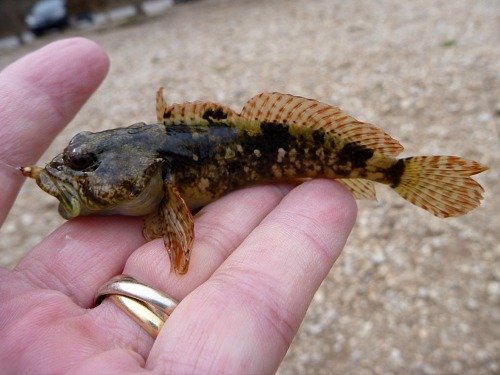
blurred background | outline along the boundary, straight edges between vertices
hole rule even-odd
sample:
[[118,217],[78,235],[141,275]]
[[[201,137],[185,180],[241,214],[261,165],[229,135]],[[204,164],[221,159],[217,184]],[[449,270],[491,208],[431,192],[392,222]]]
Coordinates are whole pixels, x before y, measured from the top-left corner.
[[[155,122],[154,91],[164,84],[170,103],[202,99],[222,102],[239,110],[247,99],[262,91],[279,91],[313,98],[339,106],[359,119],[379,125],[405,146],[404,156],[420,154],[460,155],[491,167],[477,178],[486,189],[483,206],[463,217],[445,220],[436,218],[408,204],[384,186],[378,189],[378,202],[359,201],[358,220],[345,249],[315,297],[298,334],[280,368],[279,374],[464,374],[496,374],[500,372],[500,239],[499,230],[500,32],[500,5],[498,0],[421,0],[411,1],[385,0],[295,0],[103,1],[4,1],[0,1],[0,69],[31,51],[57,39],[80,35],[98,42],[111,57],[111,69],[105,82],[40,160],[44,163],[61,150],[75,133],[84,130],[96,131],[143,121]],[[0,231],[0,264],[12,267],[27,251],[64,221],[57,215],[57,202],[31,183],[25,184],[8,219]]]
[[63,31],[71,27],[80,29],[95,26],[113,26],[117,22],[137,21],[138,17],[150,16],[160,14],[173,5],[191,0],[154,0],[150,1],[126,0],[19,0],[0,0],[0,40],[0,47],[11,47],[28,43],[35,37],[40,37],[53,30]]

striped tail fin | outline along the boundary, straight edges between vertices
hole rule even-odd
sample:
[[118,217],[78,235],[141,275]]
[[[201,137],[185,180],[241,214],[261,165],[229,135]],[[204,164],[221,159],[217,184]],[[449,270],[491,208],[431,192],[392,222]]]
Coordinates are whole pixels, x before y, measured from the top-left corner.
[[477,162],[465,160],[459,157],[451,156],[422,156],[403,159],[404,165],[404,171],[398,184],[394,188],[397,193],[410,202],[430,212],[437,217],[450,217],[463,215],[480,205],[483,189],[480,184],[469,177],[488,169]]

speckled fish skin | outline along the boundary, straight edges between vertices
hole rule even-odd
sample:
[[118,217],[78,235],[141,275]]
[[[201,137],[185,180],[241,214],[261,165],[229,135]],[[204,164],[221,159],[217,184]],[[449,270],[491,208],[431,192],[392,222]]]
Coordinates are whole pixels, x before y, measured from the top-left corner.
[[60,200],[59,212],[66,218],[95,214],[147,215],[142,232],[147,239],[163,237],[174,270],[181,274],[187,272],[194,235],[194,224],[190,210],[203,206],[232,190],[259,183],[282,182],[296,182],[318,177],[335,179],[343,184],[358,198],[375,199],[374,181],[390,186],[403,198],[439,217],[459,216],[477,207],[482,199],[483,188],[470,177],[487,169],[478,163],[453,156],[428,156],[397,158],[403,147],[394,139],[373,125],[356,120],[335,107],[310,99],[279,93],[262,93],[250,99],[239,114],[218,103],[198,102],[166,105],[161,88],[156,97],[157,124],[138,123],[131,126],[96,133],[84,132],[76,135],[62,153],[56,156],[45,168],[31,166],[20,168],[24,175],[35,179],[40,187]]
[[[177,187],[191,209],[200,207],[235,189],[252,184],[284,181],[293,182],[306,178],[324,177],[329,178],[344,178],[353,175],[366,177],[372,173],[367,171],[365,162],[372,157],[373,152],[353,144],[346,145],[338,153],[333,139],[320,130],[295,134],[288,125],[273,123],[260,123],[260,132],[254,134],[239,127],[237,123],[223,122],[210,118],[205,126],[196,126],[183,124],[168,126],[165,147],[162,151]],[[397,179],[402,170],[397,168],[397,160],[380,157],[376,166],[371,171],[381,171],[380,180],[392,181]]]

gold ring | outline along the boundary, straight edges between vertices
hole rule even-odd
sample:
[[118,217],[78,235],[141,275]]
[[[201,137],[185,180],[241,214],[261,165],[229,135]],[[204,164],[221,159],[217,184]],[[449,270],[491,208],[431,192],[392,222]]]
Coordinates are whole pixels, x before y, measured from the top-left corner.
[[112,294],[107,296],[123,311],[148,333],[152,338],[156,338],[158,336],[159,332],[163,326],[164,322],[161,318],[156,315],[146,306],[140,302],[132,298],[116,294]]
[[96,306],[108,295],[114,303],[135,321],[155,339],[164,323],[177,305],[177,301],[161,292],[126,275],[120,275],[111,279],[100,287],[95,298]]

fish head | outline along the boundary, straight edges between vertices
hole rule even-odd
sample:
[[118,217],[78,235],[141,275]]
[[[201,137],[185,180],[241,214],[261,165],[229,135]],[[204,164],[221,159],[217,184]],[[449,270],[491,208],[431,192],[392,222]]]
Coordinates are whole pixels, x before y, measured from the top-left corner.
[[155,145],[158,141],[160,126],[140,123],[127,128],[119,128],[96,133],[82,132],[74,136],[67,147],[43,168],[39,168],[33,176],[40,188],[59,200],[59,212],[64,218],[69,219],[77,216],[95,214],[116,214],[138,216],[150,213],[158,206],[163,196],[162,160],[155,152]]

